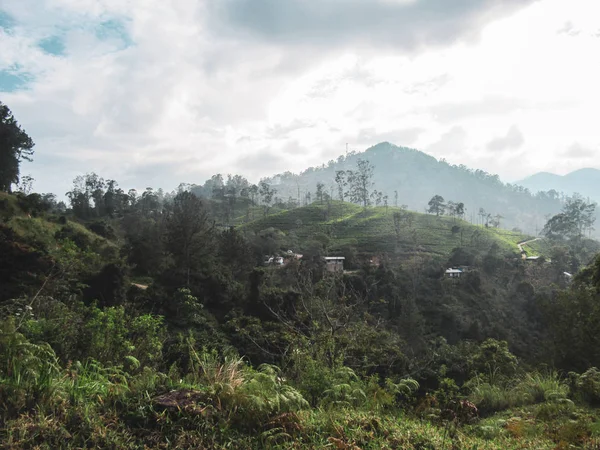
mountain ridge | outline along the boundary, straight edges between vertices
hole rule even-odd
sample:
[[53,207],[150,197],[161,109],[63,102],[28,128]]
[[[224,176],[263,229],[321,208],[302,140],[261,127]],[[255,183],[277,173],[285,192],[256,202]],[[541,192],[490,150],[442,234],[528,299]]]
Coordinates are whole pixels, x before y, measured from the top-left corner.
[[548,191],[552,189],[558,192],[561,192],[567,195],[572,195],[578,193],[595,201],[600,203],[600,169],[590,167],[586,167],[571,172],[564,175],[560,175],[547,172],[540,172],[529,176],[517,182],[528,189],[533,193],[541,191]]

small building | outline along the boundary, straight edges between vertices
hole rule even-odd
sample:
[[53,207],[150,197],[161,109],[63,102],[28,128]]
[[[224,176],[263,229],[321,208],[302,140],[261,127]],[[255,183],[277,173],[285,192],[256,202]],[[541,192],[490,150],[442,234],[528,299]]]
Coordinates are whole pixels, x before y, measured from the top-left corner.
[[445,276],[448,278],[460,278],[463,273],[464,272],[460,269],[454,268],[448,268],[445,272]]
[[344,268],[343,266],[345,257],[335,256],[331,256],[327,257],[324,257],[326,271],[334,273],[339,272],[343,272]]

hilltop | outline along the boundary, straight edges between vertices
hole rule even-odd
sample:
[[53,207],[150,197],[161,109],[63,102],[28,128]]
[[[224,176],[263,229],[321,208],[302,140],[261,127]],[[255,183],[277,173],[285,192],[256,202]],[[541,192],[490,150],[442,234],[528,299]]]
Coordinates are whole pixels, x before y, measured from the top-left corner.
[[[389,202],[395,206],[406,205],[408,209],[415,211],[424,211],[430,199],[435,195],[442,195],[446,201],[464,202],[466,209],[466,218],[473,223],[478,223],[480,207],[493,215],[500,214],[503,218],[505,228],[518,228],[532,235],[545,223],[545,216],[557,213],[561,207],[560,198],[543,195],[533,195],[521,186],[502,183],[497,175],[493,175],[481,170],[475,170],[462,165],[451,165],[443,160],[439,160],[418,150],[394,145],[388,142],[382,142],[362,152],[351,152],[318,167],[312,167],[299,174],[283,173],[267,179],[277,190],[277,196],[283,199],[293,198],[315,192],[317,183],[323,183],[327,192],[334,198],[338,198],[335,177],[337,171],[355,169],[358,159],[366,159],[374,166],[373,189],[388,194]],[[395,199],[396,191],[398,198],[397,205]]]

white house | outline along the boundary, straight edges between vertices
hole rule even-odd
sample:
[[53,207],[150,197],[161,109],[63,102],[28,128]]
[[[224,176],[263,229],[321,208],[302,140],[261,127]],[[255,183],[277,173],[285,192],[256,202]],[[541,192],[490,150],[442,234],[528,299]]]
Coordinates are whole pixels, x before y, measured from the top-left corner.
[[460,269],[452,268],[448,268],[445,272],[445,276],[449,278],[460,278],[463,273],[464,272]]
[[346,257],[335,256],[332,256],[328,257],[324,257],[324,258],[326,265],[326,271],[331,272],[343,272],[344,268],[343,265],[345,258]]

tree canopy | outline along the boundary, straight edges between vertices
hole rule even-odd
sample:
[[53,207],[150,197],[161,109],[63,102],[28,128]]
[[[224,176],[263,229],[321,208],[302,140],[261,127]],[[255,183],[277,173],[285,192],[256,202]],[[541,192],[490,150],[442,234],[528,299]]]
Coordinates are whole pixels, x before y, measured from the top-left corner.
[[21,160],[32,161],[34,142],[21,127],[16,120],[8,107],[0,101],[0,191],[11,192],[11,185],[19,182],[20,168]]

